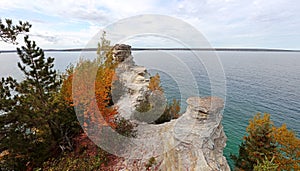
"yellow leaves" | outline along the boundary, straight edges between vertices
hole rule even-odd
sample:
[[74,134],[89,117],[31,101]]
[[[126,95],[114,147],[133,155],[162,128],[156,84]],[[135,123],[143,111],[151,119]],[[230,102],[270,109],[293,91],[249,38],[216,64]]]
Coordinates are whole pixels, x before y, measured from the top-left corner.
[[107,68],[99,68],[99,70],[98,70],[95,82],[95,94],[98,108],[100,112],[104,118],[105,122],[109,124],[110,126],[115,127],[115,125],[113,121],[114,120],[114,116],[117,112],[117,110],[113,108],[109,108],[109,103],[111,99],[110,94],[112,84],[115,73],[113,69]]
[[[273,155],[276,155],[274,162],[278,165],[278,170],[300,170],[300,139],[296,137],[295,132],[288,130],[286,124],[284,124],[280,127],[276,127],[270,119],[270,114],[265,113],[262,117],[259,112],[258,114],[254,116],[253,120],[250,120],[249,124],[247,128],[247,132],[249,133],[249,136],[244,137],[244,140],[249,140],[258,136],[263,135],[273,140],[276,147],[276,153]],[[260,131],[265,130],[267,131]]]
[[149,90],[153,91],[157,90],[163,92],[163,90],[161,86],[160,85],[160,77],[158,73],[156,75],[150,78],[149,87],[148,85]]
[[253,130],[258,129],[256,128],[261,127],[267,124],[270,124],[268,125],[273,126],[273,122],[270,119],[270,114],[265,113],[262,118],[260,113],[259,113],[255,115],[252,121],[251,119],[249,122],[249,124],[246,130],[247,130],[248,133],[252,131]]
[[280,165],[280,169],[285,170],[290,170],[291,168],[295,170],[299,170],[300,168],[300,139],[296,137],[295,133],[292,131],[288,130],[286,124],[283,124],[280,128],[273,127],[273,131],[275,139],[278,144],[278,146],[281,155],[277,158],[276,162],[281,164]]
[[117,110],[111,106],[110,108],[111,96],[110,97],[112,83],[115,78],[115,74],[114,67],[116,66],[105,64],[107,63],[96,60],[92,61],[86,60],[81,60],[74,69],[74,72],[70,73],[63,83],[62,90],[63,97],[73,106],[80,106],[84,108],[83,115],[83,125],[86,129],[91,124],[95,125],[108,126],[115,127],[114,120],[114,115],[117,114]]
[[168,107],[170,107],[170,111],[173,116],[171,116],[175,119],[179,117],[180,107],[179,101],[178,101],[175,99],[173,99],[173,103]]
[[62,89],[61,87],[61,92],[65,100],[71,104],[73,100],[72,97],[72,87],[73,73],[71,73],[63,82]]

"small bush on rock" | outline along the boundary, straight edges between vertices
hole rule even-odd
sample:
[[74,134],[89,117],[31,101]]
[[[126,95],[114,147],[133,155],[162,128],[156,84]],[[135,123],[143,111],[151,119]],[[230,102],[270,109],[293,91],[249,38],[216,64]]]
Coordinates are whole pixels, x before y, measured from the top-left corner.
[[136,132],[135,128],[135,125],[128,120],[127,120],[123,118],[117,118],[115,121],[116,126],[115,130],[120,134],[127,137],[136,137],[137,130]]

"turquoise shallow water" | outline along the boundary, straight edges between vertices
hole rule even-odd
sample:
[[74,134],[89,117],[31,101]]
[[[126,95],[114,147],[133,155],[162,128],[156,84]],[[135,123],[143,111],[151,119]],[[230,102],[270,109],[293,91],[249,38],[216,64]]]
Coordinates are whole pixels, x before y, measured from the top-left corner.
[[[223,117],[223,124],[225,132],[228,138],[226,147],[224,153],[232,167],[232,162],[229,158],[230,153],[236,154],[247,125],[249,120],[258,112],[262,113],[266,112],[271,114],[271,118],[277,126],[286,123],[289,129],[293,129],[300,137],[300,53],[288,52],[289,53],[273,52],[218,52],[217,54],[223,67],[226,80],[225,105]],[[185,111],[185,99],[198,93],[201,96],[211,95],[211,80],[203,64],[196,62],[193,57],[195,54],[188,52],[149,52],[145,53],[135,52],[133,53],[136,63],[150,68],[150,73],[160,72],[162,84],[168,99],[182,98],[182,111]],[[12,75],[21,79],[22,77],[16,66],[18,59],[16,55],[8,53],[9,54],[0,54],[0,77],[5,76]],[[47,53],[56,58],[55,67],[61,71],[63,71],[69,63],[75,63],[81,54],[72,52],[68,53]],[[210,55],[204,52],[197,52],[196,56],[205,57]],[[90,52],[82,55],[85,56],[94,56]],[[195,92],[196,88],[200,92]]]
[[227,85],[227,97],[223,123],[226,134],[228,137],[227,146],[224,152],[227,157],[228,157],[230,153],[236,153],[238,149],[238,145],[243,135],[249,119],[258,112],[271,114],[271,118],[278,127],[285,122],[289,128],[294,130],[299,138],[300,132],[300,76],[300,53],[264,53],[244,52],[242,53],[224,53],[220,54],[226,75]]
[[[226,147],[224,153],[232,168],[233,164],[229,156],[232,153],[237,155],[239,143],[240,144],[249,120],[257,113],[269,113],[276,126],[286,123],[289,129],[294,130],[299,138],[300,134],[300,53],[260,52],[217,52],[223,67],[226,80],[226,96],[225,107],[223,117],[223,124],[225,132],[228,138]],[[204,66],[199,65],[194,62],[189,60],[193,54],[189,53],[178,53],[174,52],[175,56],[188,63],[189,68],[193,71],[200,90],[200,96],[210,95],[210,80]],[[175,80],[166,73],[160,71],[163,86],[166,90],[166,94],[170,99],[175,98],[180,99],[180,92]],[[142,64],[148,65],[142,61],[147,61],[143,55],[139,55],[140,59],[136,60]],[[199,51],[199,56],[207,54]],[[166,67],[173,67],[169,63]],[[180,70],[175,67],[171,70]],[[153,69],[153,73],[158,72]],[[185,108],[185,104],[182,106]]]

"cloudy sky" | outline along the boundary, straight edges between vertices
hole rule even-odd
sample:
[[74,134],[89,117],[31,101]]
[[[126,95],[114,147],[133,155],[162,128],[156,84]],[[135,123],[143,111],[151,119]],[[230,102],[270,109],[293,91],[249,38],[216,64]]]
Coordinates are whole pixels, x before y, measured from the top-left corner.
[[[42,1],[28,0],[24,1],[18,0],[1,0],[0,13],[1,19],[8,18],[18,21],[18,20],[29,21],[33,26],[30,33],[31,37],[44,49],[51,48],[69,48],[84,47],[99,30],[104,29],[109,25],[117,22],[125,18],[147,14],[157,14],[171,16],[188,23],[202,33],[213,47],[271,48],[296,49],[300,49],[300,1],[294,0],[219,0],[133,0],[120,1],[112,0],[46,0]],[[134,47],[139,47],[148,46],[143,41],[132,40]],[[0,42],[1,49],[15,49],[14,46]],[[152,46],[174,46],[165,42],[164,44],[157,44]],[[176,28],[176,25],[164,29],[169,29]],[[139,27],[139,23],[135,23],[135,27]]]

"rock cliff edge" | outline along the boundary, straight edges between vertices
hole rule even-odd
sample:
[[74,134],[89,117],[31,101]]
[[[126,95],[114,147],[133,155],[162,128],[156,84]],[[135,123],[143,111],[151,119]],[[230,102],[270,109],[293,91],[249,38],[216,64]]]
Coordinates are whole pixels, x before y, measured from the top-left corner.
[[224,106],[224,101],[217,97],[191,97],[187,99],[187,111],[178,118],[162,124],[156,125],[138,121],[134,119],[133,115],[137,106],[145,97],[149,92],[148,88],[150,76],[145,67],[135,65],[131,52],[131,47],[127,45],[117,45],[113,47],[113,58],[120,63],[116,70],[117,80],[115,83],[117,90],[113,91],[113,99],[118,109],[118,117],[122,117],[128,119],[137,124],[137,137],[132,139],[131,145],[128,145],[124,151],[124,159],[115,165],[115,170],[146,170],[147,166],[149,170],[160,170],[164,171],[187,170],[203,171],[222,170],[226,171],[230,170],[229,166],[223,154],[223,150],[226,144],[226,138],[221,121],[222,121],[222,110]]

